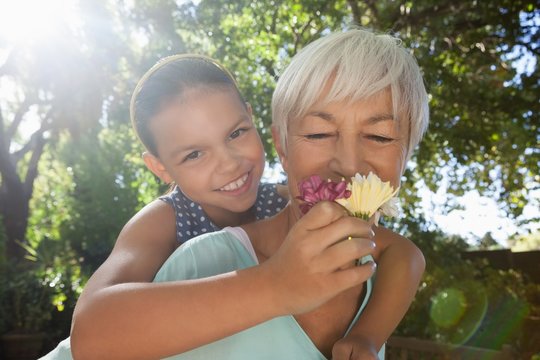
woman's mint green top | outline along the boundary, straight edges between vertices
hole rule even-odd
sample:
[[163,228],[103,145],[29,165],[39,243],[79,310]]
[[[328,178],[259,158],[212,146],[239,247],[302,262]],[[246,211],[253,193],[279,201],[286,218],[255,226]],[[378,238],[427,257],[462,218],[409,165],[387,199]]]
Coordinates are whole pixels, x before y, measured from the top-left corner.
[[[209,359],[232,360],[256,359],[261,360],[313,360],[326,359],[292,316],[282,316],[260,324],[228,337],[179,355],[173,356],[166,359],[184,360]],[[180,246],[163,265],[155,277],[154,282],[161,282],[202,278],[237,270],[257,265],[257,259],[249,238],[243,229],[229,227],[220,231],[206,234],[196,237]],[[67,360],[71,358],[69,338],[60,343],[58,347],[41,359],[52,360]],[[366,282],[366,295],[355,317],[349,327],[347,334],[357,320],[371,296],[372,280]],[[384,345],[379,353],[379,359],[384,359]],[[363,262],[373,259],[369,256],[361,260]],[[189,334],[179,334],[179,336],[189,336]]]
[[[270,320],[223,339],[167,359],[184,360],[207,359],[234,360],[252,359],[271,360],[279,359],[304,360],[326,359],[292,316],[282,316]],[[159,282],[202,278],[246,268],[257,265],[257,259],[249,238],[242,228],[233,228],[229,227],[217,232],[211,233],[195,238],[179,247],[164,264],[153,281]],[[370,278],[366,286],[366,295],[358,312],[349,327],[347,333],[357,320],[360,314],[366,305],[371,294],[372,282]],[[384,359],[384,345],[379,354],[379,359]],[[371,260],[371,256],[364,258],[363,262]],[[189,336],[189,334],[180,334],[180,336]]]

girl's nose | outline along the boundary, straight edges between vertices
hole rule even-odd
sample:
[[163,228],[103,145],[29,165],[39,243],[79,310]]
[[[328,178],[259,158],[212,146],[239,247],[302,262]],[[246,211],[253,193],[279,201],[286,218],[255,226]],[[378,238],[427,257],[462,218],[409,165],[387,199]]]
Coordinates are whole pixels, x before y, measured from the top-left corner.
[[233,149],[226,147],[221,148],[218,152],[216,171],[220,173],[225,173],[234,172],[239,166],[241,162],[240,160],[241,156]]

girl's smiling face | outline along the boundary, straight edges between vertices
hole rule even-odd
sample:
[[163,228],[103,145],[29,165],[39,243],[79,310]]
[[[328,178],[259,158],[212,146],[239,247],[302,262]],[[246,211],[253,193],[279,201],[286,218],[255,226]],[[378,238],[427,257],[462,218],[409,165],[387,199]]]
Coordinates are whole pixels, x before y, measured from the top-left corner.
[[237,213],[245,212],[255,203],[258,187],[265,163],[263,146],[251,118],[251,108],[243,103],[235,91],[226,89],[208,89],[204,88],[190,91],[171,101],[151,120],[150,129],[156,141],[159,159],[157,164],[162,166],[162,175],[157,175],[167,182],[174,181],[190,199],[200,204],[207,214],[212,218],[219,218],[222,211]]
[[405,163],[407,149],[408,129],[399,127],[393,115],[391,91],[385,90],[367,99],[354,102],[340,101],[321,105],[317,104],[313,105],[304,117],[289,121],[286,152],[279,144],[279,140],[275,140],[283,167],[288,174],[289,190],[293,200],[298,194],[297,183],[313,175],[319,175],[323,178],[338,180],[344,178],[348,181],[357,173],[367,175],[370,171],[376,174],[384,181],[390,181],[394,188],[398,188]]

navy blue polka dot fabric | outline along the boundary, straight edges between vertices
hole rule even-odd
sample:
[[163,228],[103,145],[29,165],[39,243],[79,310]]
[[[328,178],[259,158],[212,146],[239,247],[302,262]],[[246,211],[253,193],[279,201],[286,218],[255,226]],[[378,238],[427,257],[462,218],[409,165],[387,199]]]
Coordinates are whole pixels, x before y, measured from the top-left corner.
[[[185,196],[177,186],[170,193],[160,197],[161,200],[171,205],[174,209],[176,216],[176,222],[177,240],[182,243],[194,237],[204,233],[221,229],[210,220],[200,205],[194,202]],[[261,184],[258,190],[257,199],[253,209],[258,220],[270,217],[274,215],[283,209],[287,203],[287,199],[283,198],[277,193],[275,184]]]

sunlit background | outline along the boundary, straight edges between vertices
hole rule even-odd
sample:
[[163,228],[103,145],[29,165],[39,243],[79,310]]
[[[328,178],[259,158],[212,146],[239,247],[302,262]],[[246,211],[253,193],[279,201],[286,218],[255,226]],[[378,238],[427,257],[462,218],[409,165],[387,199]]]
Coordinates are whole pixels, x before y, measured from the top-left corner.
[[[540,174],[530,174],[525,164],[539,165],[540,139],[510,160],[500,152],[516,149],[531,138],[513,129],[516,140],[499,127],[512,126],[513,122],[493,116],[499,124],[489,124],[493,103],[471,104],[450,88],[468,89],[464,82],[473,78],[472,86],[496,91],[533,89],[535,84],[521,84],[537,71],[540,11],[532,2],[518,1],[520,25],[531,29],[521,44],[491,46],[491,40],[506,36],[504,25],[487,21],[490,30],[465,28],[486,14],[475,7],[483,5],[493,17],[506,15],[506,2],[447,2],[451,15],[420,17],[422,24],[402,25],[426,8],[435,13],[441,10],[434,2],[392,1],[369,2],[385,9],[377,14],[361,1],[156,1],[0,0],[0,108],[7,131],[17,129],[8,144],[8,152],[17,162],[17,173],[23,181],[34,156],[27,149],[43,138],[45,142],[31,199],[25,256],[37,264],[35,274],[52,294],[53,322],[65,324],[63,331],[69,331],[69,316],[64,309],[71,310],[89,274],[103,261],[124,222],[164,189],[144,167],[139,155],[142,151],[130,129],[127,103],[138,77],[160,57],[183,51],[201,52],[217,57],[233,70],[261,121],[259,125],[267,151],[272,155],[268,139],[269,104],[272,85],[287,59],[313,37],[344,26],[354,17],[365,26],[388,26],[387,13],[395,16],[398,32],[425,57],[419,61],[431,78],[435,119],[424,142],[432,146],[427,154],[442,153],[427,160],[436,174],[414,178],[420,164],[411,162],[411,177],[403,183],[415,183],[401,193],[410,200],[415,186],[418,194],[419,217],[421,226],[417,229],[429,267],[410,312],[417,318],[405,320],[402,332],[458,344],[471,343],[499,347],[517,337],[525,318],[539,310],[525,300],[527,294],[534,294],[535,285],[525,282],[518,272],[464,264],[458,253],[473,249],[493,250],[511,246],[513,251],[540,250]],[[467,103],[463,110],[485,118],[465,119],[494,132],[488,140],[474,138],[478,147],[486,147],[480,155],[468,147],[451,147],[438,137],[452,135],[450,121],[460,120],[460,101]],[[482,166],[482,159],[496,166],[501,158],[518,163],[515,169],[525,180],[505,196],[499,167],[495,166],[487,177],[471,179],[472,189],[457,197],[450,192],[457,178],[468,183],[468,164]],[[527,122],[539,116],[524,105],[527,113],[512,116],[526,124],[529,134],[538,134],[538,124]],[[279,164],[267,167],[264,177],[269,181],[284,181]],[[452,233],[466,239],[465,248],[453,241]],[[522,243],[511,241],[530,234],[536,238]],[[523,205],[522,214],[513,218],[511,212]],[[357,4],[364,13],[354,13],[351,4]],[[453,138],[457,143],[463,140],[464,131]],[[461,150],[465,155],[463,164],[457,160]],[[448,96],[455,104],[443,103]],[[0,306],[0,331],[3,316]],[[444,93],[435,93],[441,85]],[[330,2],[334,8],[323,9]],[[538,101],[538,93],[530,102]]]

